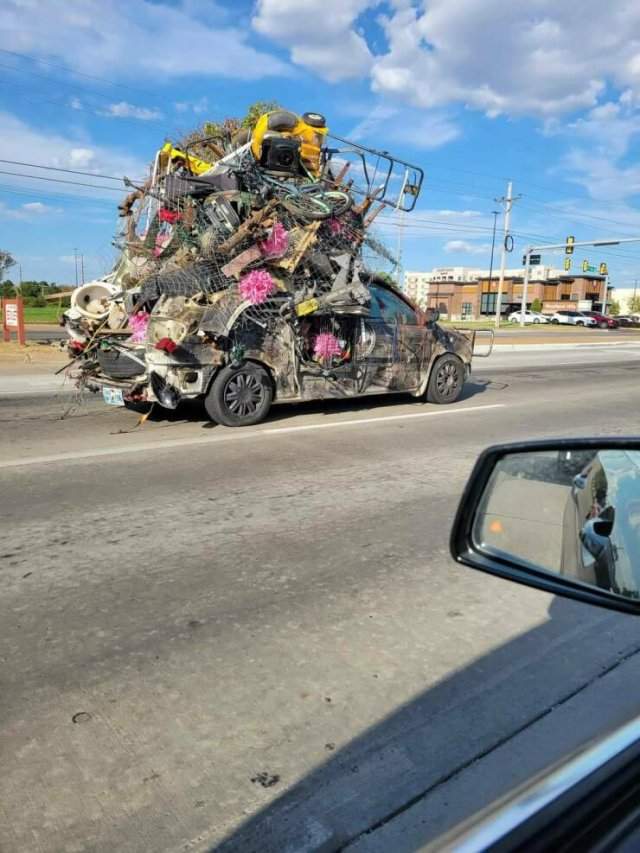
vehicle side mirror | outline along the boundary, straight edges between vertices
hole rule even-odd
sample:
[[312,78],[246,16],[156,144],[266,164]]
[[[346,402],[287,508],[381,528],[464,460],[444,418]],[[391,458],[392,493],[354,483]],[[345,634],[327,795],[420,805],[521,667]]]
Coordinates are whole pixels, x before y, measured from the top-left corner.
[[604,438],[533,442],[488,448],[478,459],[460,503],[451,536],[451,551],[455,560],[467,566],[566,597],[640,616],[640,439]]
[[439,321],[440,317],[440,313],[437,309],[431,308],[427,308],[425,313],[426,315],[426,325],[430,326]]

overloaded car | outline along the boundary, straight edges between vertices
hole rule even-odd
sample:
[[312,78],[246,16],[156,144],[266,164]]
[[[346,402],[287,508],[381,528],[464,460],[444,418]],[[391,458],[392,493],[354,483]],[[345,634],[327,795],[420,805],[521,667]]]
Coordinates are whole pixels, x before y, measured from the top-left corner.
[[560,310],[553,313],[550,322],[555,325],[559,324],[563,324],[588,327],[595,327],[598,325],[596,320],[592,317],[583,312],[572,310]]
[[[385,209],[412,211],[422,183],[422,171],[381,152],[337,138],[330,148],[325,118],[317,113],[296,114],[279,109],[261,116],[253,129],[205,142],[195,151],[166,144],[157,155],[149,179],[122,202],[122,254],[110,277],[77,289],[65,318],[77,382],[115,405],[154,403],[172,410],[183,400],[201,399],[211,419],[228,426],[252,425],[264,419],[273,403],[405,392],[439,404],[458,400],[471,367],[475,333],[440,327],[437,312],[422,312],[394,286],[391,276],[371,267],[395,259],[369,230],[376,216]],[[374,159],[375,170],[367,169],[367,158]]]
[[616,318],[602,313],[589,310],[580,312],[586,316],[592,317],[596,322],[597,326],[602,329],[617,329],[620,324]]

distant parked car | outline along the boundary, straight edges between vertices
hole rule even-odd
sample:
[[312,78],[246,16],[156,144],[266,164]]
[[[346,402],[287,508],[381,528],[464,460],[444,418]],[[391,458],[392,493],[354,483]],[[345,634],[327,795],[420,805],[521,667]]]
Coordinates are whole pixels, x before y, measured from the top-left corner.
[[596,327],[597,323],[595,319],[589,316],[584,313],[573,310],[561,310],[555,312],[552,316],[551,323],[556,324],[564,324],[582,326]]
[[634,316],[626,315],[621,315],[616,318],[620,327],[632,327],[636,328],[640,327],[640,319]]
[[[548,323],[549,319],[544,315],[538,312],[528,310],[524,312],[524,323]],[[509,322],[514,323],[520,323],[521,319],[521,311],[517,311],[510,314],[508,317]]]
[[620,325],[617,319],[611,316],[602,314],[602,313],[591,311],[583,311],[582,314],[589,316],[596,320],[598,327],[602,329],[608,328],[609,329],[616,329]]

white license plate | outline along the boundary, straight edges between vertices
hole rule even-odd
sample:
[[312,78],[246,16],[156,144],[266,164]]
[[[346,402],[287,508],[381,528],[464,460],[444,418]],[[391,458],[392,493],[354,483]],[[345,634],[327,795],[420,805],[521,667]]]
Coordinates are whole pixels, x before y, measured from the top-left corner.
[[123,393],[121,389],[109,387],[104,387],[102,388],[104,402],[110,405],[117,406],[124,406]]

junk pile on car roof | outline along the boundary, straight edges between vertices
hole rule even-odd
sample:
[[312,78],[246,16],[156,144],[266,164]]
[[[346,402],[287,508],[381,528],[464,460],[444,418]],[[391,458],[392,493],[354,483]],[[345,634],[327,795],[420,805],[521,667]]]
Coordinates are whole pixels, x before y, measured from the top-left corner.
[[122,380],[127,400],[151,400],[172,408],[190,389],[201,390],[208,377],[199,368],[240,363],[260,346],[263,350],[270,331],[284,320],[289,331],[286,341],[280,333],[270,343],[273,359],[288,358],[293,350],[302,362],[321,371],[335,367],[346,355],[334,318],[337,311],[368,315],[370,271],[393,267],[396,259],[369,231],[380,211],[413,210],[422,182],[422,171],[381,152],[330,135],[323,115],[276,110],[262,115],[252,129],[224,130],[179,147],[168,141],[157,153],[146,180],[125,180],[130,191],[119,206],[120,227],[115,242],[121,254],[110,275],[75,289],[65,319],[74,376],[80,385],[96,390],[107,376],[112,386]]

